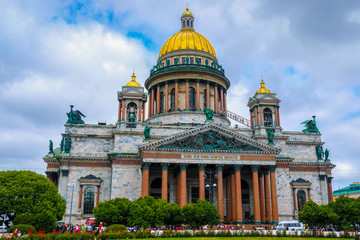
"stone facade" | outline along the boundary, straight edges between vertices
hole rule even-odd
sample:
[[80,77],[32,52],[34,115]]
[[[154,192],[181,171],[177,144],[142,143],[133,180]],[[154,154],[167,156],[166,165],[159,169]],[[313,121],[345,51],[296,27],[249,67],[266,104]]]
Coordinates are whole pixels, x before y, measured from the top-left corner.
[[[148,195],[177,203],[181,206],[199,199],[206,199],[217,206],[222,222],[247,223],[249,222],[275,224],[280,220],[297,219],[297,213],[310,198],[321,205],[333,200],[331,186],[331,170],[335,167],[323,153],[321,135],[316,127],[315,116],[312,121],[307,121],[307,130],[302,132],[284,131],[280,123],[280,100],[266,88],[263,80],[260,88],[248,102],[251,120],[242,119],[251,124],[243,128],[231,127],[227,106],[227,92],[231,82],[225,77],[225,73],[209,44],[201,50],[188,47],[174,51],[170,48],[162,50],[161,58],[151,71],[149,78],[145,81],[146,93],[141,85],[136,82],[134,73],[131,81],[118,92],[118,120],[115,125],[71,123],[70,116],[64,130],[61,146],[45,156],[44,160],[47,164],[47,176],[57,185],[59,192],[67,201],[67,209],[63,221],[68,221],[71,214],[73,222],[81,222],[92,215],[92,210],[99,202],[111,199],[124,197],[132,200]],[[189,35],[186,41],[194,41],[185,46],[201,46],[205,41],[198,42]],[[182,26],[185,26],[184,18],[193,20],[192,14],[187,10],[182,17]],[[190,34],[188,30],[194,31],[191,24],[183,34]]]

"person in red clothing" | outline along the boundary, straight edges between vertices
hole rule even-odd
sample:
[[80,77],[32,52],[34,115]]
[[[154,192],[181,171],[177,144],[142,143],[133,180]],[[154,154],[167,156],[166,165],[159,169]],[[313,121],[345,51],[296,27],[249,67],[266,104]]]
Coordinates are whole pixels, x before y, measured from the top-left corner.
[[103,222],[100,222],[98,230],[99,230],[99,233],[103,232],[102,231],[102,226]]

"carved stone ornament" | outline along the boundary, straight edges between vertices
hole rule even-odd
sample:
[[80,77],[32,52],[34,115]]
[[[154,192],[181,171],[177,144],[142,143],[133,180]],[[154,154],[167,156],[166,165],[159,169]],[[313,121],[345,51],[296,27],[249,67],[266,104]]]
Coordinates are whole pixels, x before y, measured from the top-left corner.
[[193,136],[177,140],[168,144],[167,144],[158,148],[172,149],[191,149],[214,150],[225,150],[246,151],[261,151],[261,149],[250,145],[246,143],[240,142],[233,137],[232,138],[227,136],[222,135],[217,132],[211,130],[209,131],[203,132]]

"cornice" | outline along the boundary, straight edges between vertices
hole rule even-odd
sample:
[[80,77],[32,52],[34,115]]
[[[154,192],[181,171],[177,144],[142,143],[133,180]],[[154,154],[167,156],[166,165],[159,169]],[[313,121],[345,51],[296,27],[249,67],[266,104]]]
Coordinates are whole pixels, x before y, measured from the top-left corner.
[[324,142],[315,142],[299,141],[286,141],[286,144],[289,145],[312,145],[314,146],[323,145],[326,143]]

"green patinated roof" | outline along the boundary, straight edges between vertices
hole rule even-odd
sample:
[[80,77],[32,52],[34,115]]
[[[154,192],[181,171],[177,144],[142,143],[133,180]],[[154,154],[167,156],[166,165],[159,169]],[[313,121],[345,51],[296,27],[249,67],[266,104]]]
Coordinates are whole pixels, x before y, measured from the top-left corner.
[[357,182],[352,184],[351,185],[340,189],[333,192],[334,195],[340,195],[344,194],[355,193],[360,192],[360,183]]
[[61,154],[61,150],[58,146],[58,148],[55,148],[54,151],[54,155],[57,156]]

